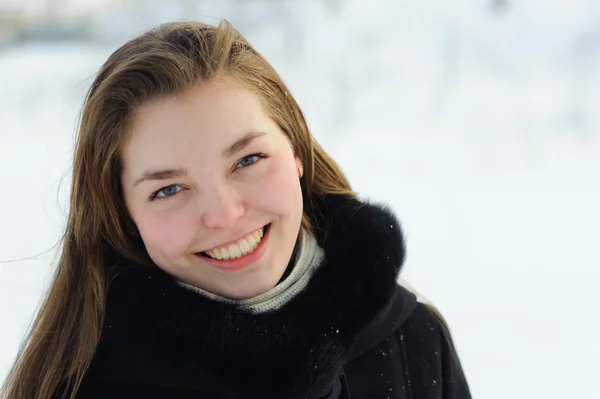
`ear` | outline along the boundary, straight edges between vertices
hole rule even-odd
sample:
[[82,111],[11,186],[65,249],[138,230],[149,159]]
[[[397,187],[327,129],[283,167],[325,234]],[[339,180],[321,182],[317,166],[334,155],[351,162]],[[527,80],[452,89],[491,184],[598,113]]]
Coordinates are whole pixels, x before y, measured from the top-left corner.
[[299,178],[302,178],[304,171],[303,163],[301,159],[297,156],[295,156],[295,159]]

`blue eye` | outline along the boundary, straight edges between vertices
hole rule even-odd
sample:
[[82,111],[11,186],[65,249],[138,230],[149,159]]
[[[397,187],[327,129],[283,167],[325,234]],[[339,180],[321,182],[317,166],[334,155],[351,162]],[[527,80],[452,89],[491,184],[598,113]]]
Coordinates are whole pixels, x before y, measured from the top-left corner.
[[157,198],[158,197],[163,198],[167,198],[172,196],[182,190],[181,186],[175,185],[169,185],[157,191],[152,194],[151,199]]
[[242,168],[253,165],[261,159],[267,157],[263,154],[253,154],[245,157],[236,163],[235,168],[236,169]]

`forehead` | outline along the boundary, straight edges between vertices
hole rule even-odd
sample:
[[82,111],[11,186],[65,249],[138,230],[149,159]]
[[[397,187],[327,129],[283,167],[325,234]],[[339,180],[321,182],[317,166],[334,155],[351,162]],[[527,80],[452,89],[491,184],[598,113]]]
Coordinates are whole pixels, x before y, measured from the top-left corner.
[[[205,158],[213,158],[234,141],[250,132],[265,132],[268,136],[277,133],[282,134],[276,124],[266,113],[258,96],[231,79],[222,78],[195,85],[186,91],[176,95],[151,101],[140,106],[134,113],[128,139],[123,143],[122,154],[125,164],[125,169],[135,169],[150,166],[173,166],[174,161],[183,162],[187,159],[198,159],[199,153]],[[156,165],[161,162],[169,165]]]
[[221,78],[198,84],[183,92],[176,95],[151,101],[140,106],[134,114],[131,132],[132,138],[162,131],[170,132],[194,130],[201,134],[207,131],[212,131],[216,134],[222,135],[232,132],[237,133],[238,129],[254,123],[264,123],[269,119],[257,95],[251,91],[241,86],[231,79]]

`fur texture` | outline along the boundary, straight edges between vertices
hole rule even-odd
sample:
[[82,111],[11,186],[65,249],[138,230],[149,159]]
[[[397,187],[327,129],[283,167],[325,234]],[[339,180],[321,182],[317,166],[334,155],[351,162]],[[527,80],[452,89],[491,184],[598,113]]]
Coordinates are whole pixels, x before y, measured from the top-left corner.
[[228,304],[214,302],[181,287],[168,275],[160,270],[131,266],[117,270],[109,285],[107,308],[103,336],[89,373],[90,378],[108,379],[131,383],[154,384],[223,395],[264,398],[297,398],[314,397],[334,380],[350,357],[352,348],[368,328],[391,304],[397,285],[396,280],[405,257],[404,243],[399,223],[391,211],[384,207],[335,196],[329,196],[316,202],[320,212],[316,234],[318,242],[325,251],[325,261],[313,276],[305,290],[280,309],[264,314],[249,314]]

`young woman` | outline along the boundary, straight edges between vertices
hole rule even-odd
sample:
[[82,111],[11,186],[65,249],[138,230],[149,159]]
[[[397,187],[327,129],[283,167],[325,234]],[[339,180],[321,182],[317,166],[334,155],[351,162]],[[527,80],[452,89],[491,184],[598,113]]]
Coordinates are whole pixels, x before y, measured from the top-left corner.
[[89,398],[424,398],[463,399],[471,396],[446,326],[438,314],[396,283],[405,255],[400,225],[388,208],[358,201],[341,170],[311,136],[300,108],[274,69],[225,21],[217,27],[188,22],[164,24],[125,44],[109,57],[91,87],[84,106],[74,160],[70,209],[62,254],[47,298],[3,390],[8,399]]

